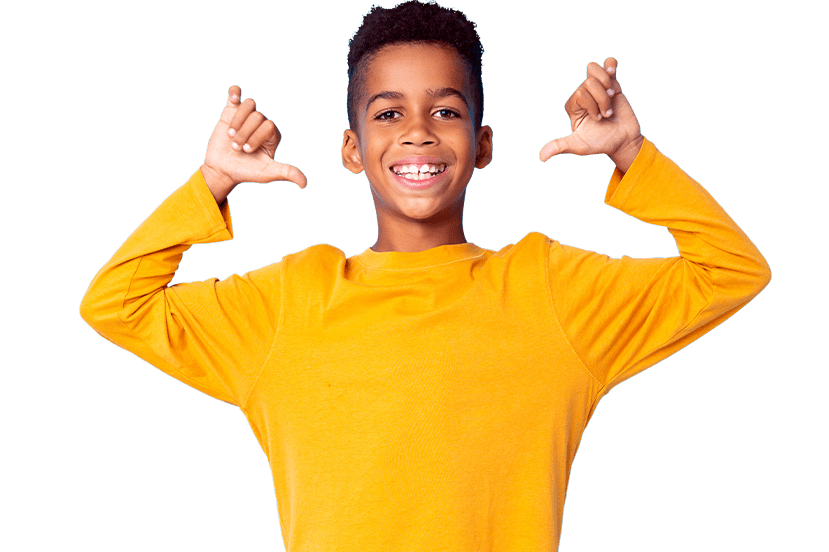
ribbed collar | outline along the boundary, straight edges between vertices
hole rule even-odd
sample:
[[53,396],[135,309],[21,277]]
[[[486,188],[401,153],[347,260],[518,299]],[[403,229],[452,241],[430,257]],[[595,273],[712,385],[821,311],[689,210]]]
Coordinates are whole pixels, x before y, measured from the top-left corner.
[[425,269],[483,256],[486,250],[471,243],[443,245],[419,252],[376,252],[369,248],[362,253],[356,256],[356,260],[368,268],[393,271],[400,270]]

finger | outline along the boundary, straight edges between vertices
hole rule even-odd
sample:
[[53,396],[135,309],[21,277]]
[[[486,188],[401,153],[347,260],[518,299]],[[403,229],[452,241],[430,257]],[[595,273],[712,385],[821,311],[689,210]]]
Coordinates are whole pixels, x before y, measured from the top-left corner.
[[594,78],[599,81],[606,90],[612,90],[612,81],[611,77],[606,70],[593,61],[587,67],[587,78]]
[[248,141],[249,137],[253,134],[266,119],[264,115],[257,111],[252,111],[233,137],[233,141],[231,145],[235,150],[240,150],[244,144]]
[[555,140],[551,140],[544,145],[538,153],[538,157],[542,163],[546,163],[549,158],[560,153],[566,153],[570,151],[570,144],[571,136],[563,136],[560,138],[556,138]]
[[[234,137],[248,117],[255,110],[256,106],[255,101],[251,98],[249,98],[240,104],[230,123],[228,131],[229,136]],[[239,148],[245,142],[243,142],[238,144]]]
[[608,93],[608,89],[598,80],[591,77],[585,81],[584,85],[596,103],[598,107],[600,117],[610,117],[612,114],[612,110],[611,97]]
[[228,98],[227,107],[238,107],[240,102],[241,95],[241,91],[240,86],[234,85],[229,88],[228,93]]
[[616,58],[608,58],[604,60],[604,66],[603,68],[610,77],[612,83],[611,90],[613,90],[612,97],[622,92],[622,88],[619,84],[618,73],[619,75],[619,62],[616,61]]
[[604,63],[604,67],[605,71],[615,79],[617,74],[617,69],[618,63],[616,59],[612,57],[607,57]]
[[583,116],[585,112],[593,119],[600,120],[601,118],[598,105],[593,97],[586,87],[584,82],[573,94],[565,106],[568,113],[572,119]]
[[220,119],[221,122],[229,125],[233,116],[240,105],[241,97],[241,90],[239,86],[235,85],[228,88],[228,96],[226,105],[221,114]]
[[283,181],[290,181],[295,183],[301,188],[305,188],[307,184],[307,179],[303,173],[297,168],[291,165],[281,163],[274,161],[266,166],[262,173],[262,182]]
[[575,125],[577,120],[582,119],[585,115],[584,109],[578,105],[577,96],[580,94],[581,86],[569,97],[564,106],[566,112],[571,121],[571,126],[572,130],[575,130]]
[[255,151],[263,145],[267,146],[267,153],[272,156],[281,139],[281,135],[276,126],[272,121],[265,119],[247,140],[242,149],[247,152]]

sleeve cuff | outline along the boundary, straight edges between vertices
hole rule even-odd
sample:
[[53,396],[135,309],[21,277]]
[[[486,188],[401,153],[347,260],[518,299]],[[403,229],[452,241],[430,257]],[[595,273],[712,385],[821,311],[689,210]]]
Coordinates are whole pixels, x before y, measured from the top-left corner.
[[643,137],[644,141],[636,157],[627,172],[623,173],[618,168],[615,168],[608,187],[605,198],[605,203],[616,208],[620,207],[628,193],[648,170],[653,165],[656,158],[660,153],[651,141]]
[[221,205],[217,205],[216,201],[206,183],[199,168],[191,177],[187,183],[198,203],[201,207],[210,226],[213,230],[213,237],[217,238],[208,241],[222,241],[234,238],[233,237],[232,221],[229,208],[229,201],[226,199]]

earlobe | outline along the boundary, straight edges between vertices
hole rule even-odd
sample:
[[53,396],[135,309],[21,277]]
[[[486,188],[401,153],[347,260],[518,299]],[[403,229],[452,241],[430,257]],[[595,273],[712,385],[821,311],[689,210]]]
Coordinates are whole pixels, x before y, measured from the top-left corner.
[[481,169],[487,166],[491,162],[492,158],[493,142],[492,143],[493,132],[490,126],[482,126],[478,132],[477,145],[476,160],[475,167]]
[[342,158],[343,166],[352,172],[358,174],[364,170],[360,156],[356,133],[350,129],[344,131],[342,151]]

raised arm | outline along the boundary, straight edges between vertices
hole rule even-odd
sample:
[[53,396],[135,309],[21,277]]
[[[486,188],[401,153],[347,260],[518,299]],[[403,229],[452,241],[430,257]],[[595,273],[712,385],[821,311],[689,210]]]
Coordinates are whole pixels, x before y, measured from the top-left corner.
[[[204,166],[149,216],[97,273],[81,302],[80,311],[84,320],[105,338],[130,351],[181,381],[223,401],[242,406],[269,351],[279,324],[281,262],[241,275],[169,286],[185,251],[194,244],[233,239],[227,195],[241,181],[268,182],[274,180],[291,180],[304,188],[306,179],[298,169],[272,161],[279,140],[277,128],[256,111],[252,100],[240,101],[241,90],[235,86],[230,89],[228,102],[210,140]],[[241,143],[241,147],[233,148],[233,142]],[[228,131],[235,129],[233,140]]]
[[679,257],[635,259],[628,257],[617,259],[550,241],[548,273],[553,309],[569,341],[586,366],[605,387],[604,391],[670,355],[714,328],[743,307],[767,285],[770,279],[770,267],[752,242],[707,191],[645,139],[638,155],[625,174],[616,168],[607,191],[606,203],[648,223],[667,227],[676,241]]
[[677,242],[679,257],[651,259],[613,258],[550,241],[548,275],[553,313],[578,356],[607,392],[614,385],[661,360],[712,329],[739,310],[768,284],[771,270],[760,252],[711,195],[640,134],[639,124],[616,79],[616,60],[608,57],[603,68],[595,63],[588,64],[588,77],[564,105],[571,120],[572,135],[549,142],[540,153],[542,161],[560,153],[607,154],[617,166],[607,190],[605,202],[647,223],[667,227]]

